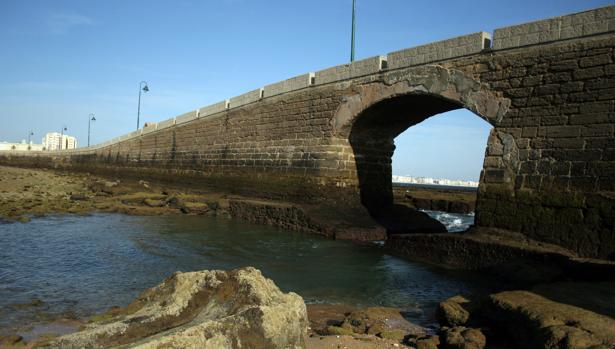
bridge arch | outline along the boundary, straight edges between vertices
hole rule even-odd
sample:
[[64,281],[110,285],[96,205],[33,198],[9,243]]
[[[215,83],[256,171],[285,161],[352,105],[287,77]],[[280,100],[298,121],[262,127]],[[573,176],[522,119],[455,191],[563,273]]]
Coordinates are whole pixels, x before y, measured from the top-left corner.
[[[432,116],[456,109],[466,108],[495,127],[489,137],[487,148],[499,145],[502,139],[511,139],[510,135],[506,135],[497,129],[498,124],[507,112],[510,105],[509,100],[489,90],[488,86],[457,70],[447,69],[440,66],[427,66],[394,73],[384,76],[383,82],[369,83],[353,87],[353,93],[348,95],[335,114],[334,125],[338,137],[346,139],[352,149],[356,170],[356,176],[361,202],[373,216],[393,204],[393,199],[391,178],[392,172],[392,157],[395,149],[394,140],[402,132]],[[515,157],[510,155],[516,151],[515,146],[506,148],[507,154],[502,165],[510,171],[515,172]]]

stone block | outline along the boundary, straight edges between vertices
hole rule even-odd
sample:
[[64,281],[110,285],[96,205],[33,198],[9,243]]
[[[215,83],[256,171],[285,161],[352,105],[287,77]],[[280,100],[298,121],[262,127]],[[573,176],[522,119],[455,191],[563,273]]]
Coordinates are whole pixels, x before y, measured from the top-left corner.
[[493,44],[493,49],[498,50],[543,43],[604,33],[608,32],[615,23],[611,24],[612,19],[611,14],[615,6],[609,6],[601,8],[572,14],[503,28],[499,28],[494,31]]
[[255,102],[261,99],[263,96],[264,88],[260,88],[229,99],[229,108],[234,108],[242,106],[251,103]]
[[375,56],[348,64],[341,65],[322,70],[315,73],[315,78],[314,85],[320,85],[337,81],[340,81],[362,76],[373,74],[379,72],[387,67],[387,56]]
[[208,106],[203,107],[197,110],[196,113],[198,118],[201,118],[216,114],[224,111],[228,109],[229,107],[229,100],[225,100]]
[[141,135],[142,130],[140,129],[135,131],[134,131],[128,134],[128,139],[136,138],[137,137]]
[[158,123],[148,123],[146,127],[145,125],[142,130],[142,134],[145,134],[150,133],[156,130],[157,130]]
[[264,96],[265,98],[289,92],[301,89],[306,88],[312,85],[314,78],[314,73],[308,73],[302,75],[291,78],[283,81],[268,85],[264,87]]
[[610,124],[597,124],[595,125],[587,125],[581,128],[581,136],[586,137],[606,137],[613,136],[614,127]]
[[186,113],[176,117],[175,120],[175,124],[178,125],[191,121],[197,118],[197,115],[195,111],[191,111],[191,112]]
[[175,118],[171,118],[160,122],[158,124],[158,130],[174,126],[175,124]]
[[387,55],[387,65],[389,69],[394,69],[433,62],[478,53],[487,47],[488,49],[491,38],[490,34],[485,32],[476,33],[449,39],[424,45],[393,52]]

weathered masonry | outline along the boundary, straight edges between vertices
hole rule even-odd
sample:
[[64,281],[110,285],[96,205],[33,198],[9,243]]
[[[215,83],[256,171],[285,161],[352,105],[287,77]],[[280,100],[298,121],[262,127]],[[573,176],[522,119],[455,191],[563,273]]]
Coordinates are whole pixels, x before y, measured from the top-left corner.
[[457,108],[467,108],[494,126],[488,141],[477,202],[476,225],[503,228],[521,232],[531,238],[568,247],[585,256],[611,258],[615,257],[615,5],[580,13],[499,29],[492,35],[481,32],[395,52],[288,79],[153,125],[102,144],[79,150],[33,154],[5,153],[2,163],[33,166],[58,166],[81,170],[172,180],[264,197],[338,205],[362,204],[372,211],[391,203],[391,158],[394,148],[393,139],[407,128],[433,115]]

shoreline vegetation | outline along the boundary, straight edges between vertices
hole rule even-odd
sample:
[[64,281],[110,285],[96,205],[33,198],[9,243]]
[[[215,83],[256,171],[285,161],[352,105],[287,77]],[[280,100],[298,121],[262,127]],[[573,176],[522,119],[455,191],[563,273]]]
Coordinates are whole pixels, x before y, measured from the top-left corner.
[[[305,314],[290,322],[307,335],[302,340],[294,334],[286,346],[314,348],[473,348],[612,348],[615,342],[615,263],[582,259],[569,251],[555,246],[533,242],[511,232],[473,228],[465,234],[409,234],[393,235],[384,245],[393,253],[412,259],[459,269],[485,270],[502,282],[501,292],[482,295],[460,295],[440,302],[436,315],[440,329],[426,329],[408,322],[399,309],[378,307],[359,309],[349,305],[308,305]],[[0,166],[0,223],[9,224],[27,223],[33,217],[49,214],[87,214],[91,212],[111,212],[134,215],[184,214],[197,215],[216,215],[245,219],[256,223],[275,225],[289,229],[358,241],[381,240],[386,238],[386,232],[371,225],[365,230],[356,229],[364,222],[356,219],[353,228],[347,221],[317,215],[317,210],[291,204],[167,186],[140,180],[116,180],[83,173],[71,174],[50,170],[17,168]],[[104,343],[87,342],[87,332],[103,326],[115,326],[141,310],[146,302],[161,296],[162,285],[146,291],[127,308],[115,308],[87,319],[55,319],[56,333],[41,333],[38,337],[25,339],[16,334],[0,336],[0,348],[52,347],[64,339],[54,337],[78,330],[87,330],[73,335],[75,348],[86,342],[96,347],[108,347]],[[462,210],[473,210],[472,192],[458,193],[437,190],[394,187],[396,202],[416,208],[435,207]],[[175,328],[189,330],[183,318],[174,322]],[[199,318],[205,302],[190,313]],[[155,335],[139,333],[133,338],[140,340]],[[251,282],[261,285],[266,281],[250,277]],[[32,304],[22,305],[36,307],[42,301],[34,300]],[[220,291],[221,297],[233,296],[227,291]],[[170,296],[165,302],[172,303],[179,300]],[[173,280],[175,274],[161,284]],[[227,333],[229,338],[239,338]],[[154,318],[161,314],[151,313]]]

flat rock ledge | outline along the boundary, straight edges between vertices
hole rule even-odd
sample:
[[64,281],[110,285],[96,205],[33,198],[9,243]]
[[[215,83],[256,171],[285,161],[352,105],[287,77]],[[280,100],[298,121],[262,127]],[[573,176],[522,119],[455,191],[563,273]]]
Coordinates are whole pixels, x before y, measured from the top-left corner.
[[615,347],[615,320],[611,317],[599,314],[574,306],[555,302],[529,291],[507,291],[488,296],[489,300],[486,306],[486,317],[496,324],[506,329],[519,346],[525,348],[570,349],[610,349]]
[[272,280],[263,277],[259,270],[249,267],[230,271],[208,270],[173,274],[157,286],[147,290],[125,309],[104,320],[88,324],[82,331],[60,337],[38,347],[43,348],[209,348],[215,349],[232,348],[305,348],[308,323],[306,307],[301,297],[293,292],[282,293]]

